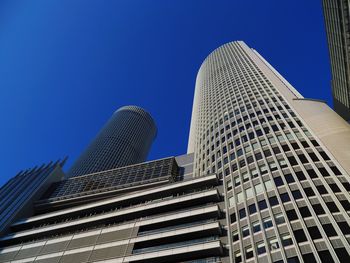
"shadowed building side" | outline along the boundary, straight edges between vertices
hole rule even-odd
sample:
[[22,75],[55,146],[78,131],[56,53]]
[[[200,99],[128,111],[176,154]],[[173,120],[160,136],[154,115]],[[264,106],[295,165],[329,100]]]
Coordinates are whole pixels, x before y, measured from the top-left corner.
[[62,161],[51,162],[34,168],[19,172],[16,176],[12,178],[4,185],[0,189],[0,235],[6,233],[9,229],[12,223],[20,218],[33,215],[33,205],[34,201],[38,200],[53,182],[58,182],[64,178],[64,174],[61,168],[62,168],[66,160],[66,158]]
[[73,177],[107,170],[129,165],[140,163],[146,161],[147,156],[157,133],[156,125],[151,115],[140,107],[132,106],[125,106],[116,111],[88,147],[71,167],[68,173],[68,177]]
[[332,78],[331,85],[332,83],[332,91],[334,107],[335,111],[343,118],[348,121],[350,120],[350,68],[349,64],[350,58],[349,49],[350,45],[349,6],[349,1],[345,0],[322,0],[325,25],[327,36],[328,45],[331,68]]

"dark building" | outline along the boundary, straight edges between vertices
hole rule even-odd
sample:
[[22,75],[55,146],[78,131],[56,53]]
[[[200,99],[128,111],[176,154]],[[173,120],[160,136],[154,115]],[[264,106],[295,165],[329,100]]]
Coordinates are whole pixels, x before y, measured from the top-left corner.
[[157,132],[156,124],[150,114],[141,108],[136,106],[126,106],[117,110],[86,149],[72,166],[68,172],[68,177],[72,177],[89,174],[134,164],[146,161],[149,151]]
[[33,202],[39,199],[43,194],[50,187],[52,183],[62,180],[64,175],[61,169],[63,166],[65,161],[59,161],[47,164],[20,172],[0,188],[0,234],[4,234],[12,223],[20,218],[31,216],[33,213]]
[[331,82],[334,106],[335,111],[345,119],[345,120],[350,121],[350,64],[349,66],[350,58],[350,35],[349,4],[349,0],[323,0],[323,6],[324,18],[327,36],[330,60],[331,64],[332,80]]

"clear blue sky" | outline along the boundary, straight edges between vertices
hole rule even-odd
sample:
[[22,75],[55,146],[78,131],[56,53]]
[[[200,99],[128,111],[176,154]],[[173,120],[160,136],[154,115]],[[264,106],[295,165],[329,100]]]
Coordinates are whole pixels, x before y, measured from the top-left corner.
[[124,105],[132,104],[141,106],[150,112],[156,121],[159,131],[149,159],[182,154],[186,151],[196,73],[201,63],[212,50],[229,41],[242,40],[258,51],[291,83],[306,97],[325,99],[331,104],[330,69],[321,4],[321,0],[300,0],[287,1],[275,0],[262,1],[180,0],[35,0],[29,1],[1,0],[0,5],[0,110],[1,118],[0,141],[0,186],[20,170],[69,155],[66,170],[115,110]]

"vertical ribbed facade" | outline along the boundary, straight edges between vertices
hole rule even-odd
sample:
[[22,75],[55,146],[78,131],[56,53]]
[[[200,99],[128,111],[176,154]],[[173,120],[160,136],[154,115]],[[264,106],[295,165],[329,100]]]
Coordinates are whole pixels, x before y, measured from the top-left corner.
[[93,141],[72,166],[68,172],[68,176],[71,177],[94,173],[111,169],[143,162],[145,161],[157,132],[156,124],[148,112],[139,107],[133,106],[126,106],[117,110],[112,116]]
[[[61,162],[57,161],[58,162],[48,164],[21,172],[11,179],[4,185],[0,189],[0,233],[3,233],[15,219],[18,219],[18,216],[28,216],[32,214],[32,202],[39,198],[49,186],[52,182],[61,180],[63,178],[63,174],[60,169],[64,164],[65,161]],[[54,172],[55,170],[59,170],[58,172]],[[29,211],[29,213],[25,212]]]
[[194,176],[199,177],[209,173],[216,173],[223,181],[229,240],[228,245],[232,262],[350,262],[350,226],[349,166],[350,154],[350,126],[328,107],[324,102],[304,98],[274,69],[254,50],[250,48],[243,42],[231,42],[220,47],[210,54],[203,63],[197,76],[188,152],[194,152]]
[[349,66],[350,58],[350,41],[349,0],[323,0],[323,4],[324,18],[327,36],[332,76],[332,91],[335,111],[348,121],[350,120],[350,64]]

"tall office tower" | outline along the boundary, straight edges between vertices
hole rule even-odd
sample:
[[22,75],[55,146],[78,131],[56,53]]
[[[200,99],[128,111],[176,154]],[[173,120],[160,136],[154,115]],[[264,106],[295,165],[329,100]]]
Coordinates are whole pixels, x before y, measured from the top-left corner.
[[0,189],[0,235],[5,233],[13,222],[22,217],[31,216],[33,213],[33,207],[32,205],[34,201],[39,199],[43,193],[47,190],[52,183],[59,181],[63,178],[63,173],[60,167],[63,167],[65,160],[63,161],[50,162],[49,164],[19,172],[16,176],[11,179],[4,185]]
[[71,177],[89,174],[138,163],[144,162],[146,159],[153,141],[156,136],[157,130],[155,122],[148,112],[139,107],[133,106],[126,106],[119,109],[115,112],[96,137],[72,166],[68,172],[68,176]]
[[349,0],[323,0],[323,8],[328,44],[331,65],[332,79],[332,91],[335,111],[342,116],[345,120],[350,121],[350,46],[350,39]]
[[69,178],[53,185],[34,205],[34,215],[17,220],[11,224],[11,232],[0,237],[0,263],[84,263],[161,262],[213,263],[266,262],[270,263],[323,262],[349,262],[350,220],[350,182],[350,126],[323,102],[304,98],[256,52],[241,42],[233,42],[218,48],[205,60],[199,71],[197,78],[189,145],[189,154],[136,164]]
[[227,247],[233,262],[350,262],[350,216],[350,129],[348,124],[334,112],[322,101],[304,98],[270,65],[255,51],[242,42],[232,42],[218,48],[207,57],[201,67],[197,76],[188,151],[194,153],[194,173],[197,179],[205,174],[214,173],[224,180],[224,191],[228,238]]

